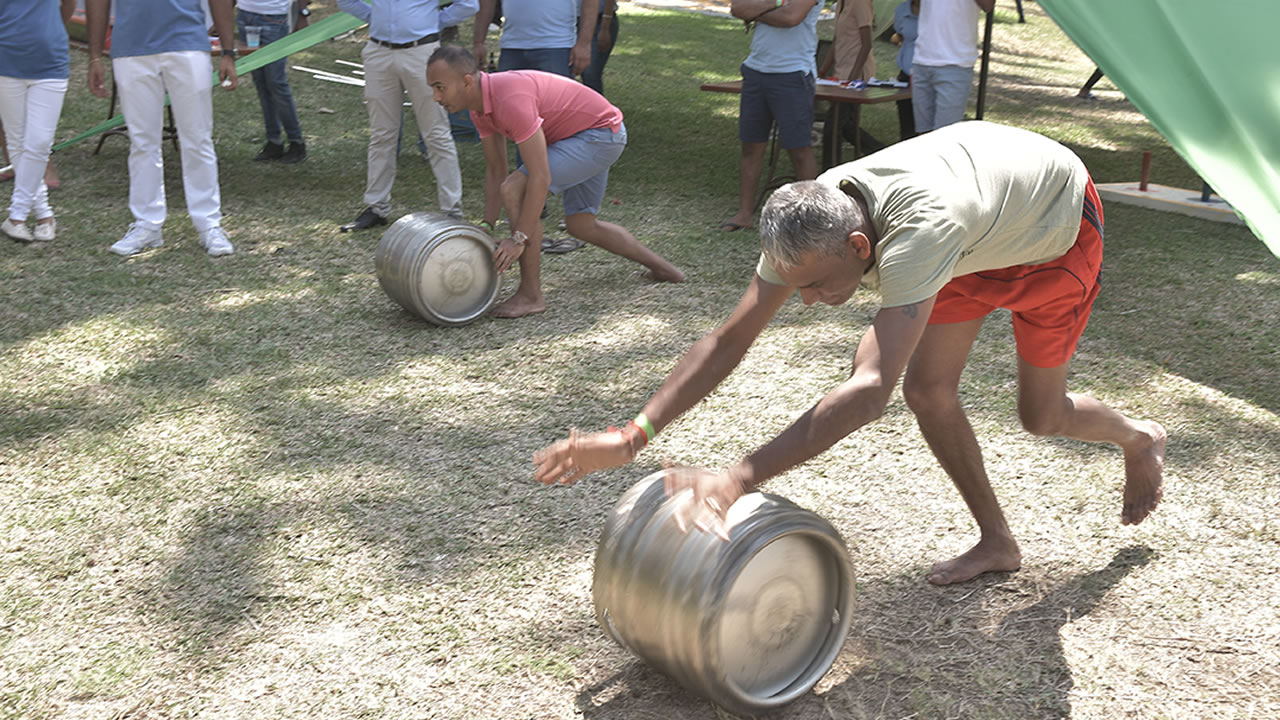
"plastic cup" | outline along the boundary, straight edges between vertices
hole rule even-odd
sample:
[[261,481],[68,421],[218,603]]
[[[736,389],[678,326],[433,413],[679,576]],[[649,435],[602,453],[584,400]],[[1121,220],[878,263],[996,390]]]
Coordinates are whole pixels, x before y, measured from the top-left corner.
[[261,34],[262,29],[261,26],[245,26],[245,39],[247,47],[252,48],[258,48],[260,44]]

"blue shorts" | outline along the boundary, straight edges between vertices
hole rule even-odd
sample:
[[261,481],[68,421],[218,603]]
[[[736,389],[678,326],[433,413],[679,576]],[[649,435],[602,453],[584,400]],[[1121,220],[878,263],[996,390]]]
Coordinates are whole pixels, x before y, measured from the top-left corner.
[[775,120],[779,129],[779,140],[785,149],[809,147],[812,143],[812,128],[814,117],[815,78],[812,74],[803,72],[775,73],[762,73],[743,65],[741,69],[743,80],[740,102],[739,138],[742,143],[767,143]]
[[[555,194],[562,194],[564,215],[585,214],[597,215],[605,196],[609,169],[622,153],[627,141],[625,124],[621,124],[616,132],[608,128],[588,129],[548,145],[547,151],[551,180],[549,191]],[[528,175],[528,169],[522,164],[518,169]]]

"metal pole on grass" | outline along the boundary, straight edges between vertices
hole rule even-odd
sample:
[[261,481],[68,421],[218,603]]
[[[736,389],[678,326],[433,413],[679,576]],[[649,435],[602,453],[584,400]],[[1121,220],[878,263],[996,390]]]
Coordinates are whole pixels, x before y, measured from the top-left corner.
[[988,12],[986,15],[980,73],[976,113],[976,120],[982,120],[984,116],[985,101],[993,23],[993,12]]

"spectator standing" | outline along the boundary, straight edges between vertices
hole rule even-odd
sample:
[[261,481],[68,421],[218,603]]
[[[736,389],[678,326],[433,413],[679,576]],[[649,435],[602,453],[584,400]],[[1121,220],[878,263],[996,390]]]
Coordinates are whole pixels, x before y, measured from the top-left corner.
[[756,192],[771,131],[776,121],[782,147],[788,150],[797,179],[812,179],[817,176],[817,163],[811,148],[816,67],[817,33],[816,28],[822,5],[814,0],[732,0],[731,13],[754,28],[749,54],[741,67],[743,79],[740,101],[739,136],[741,142],[739,204],[737,213],[720,224],[720,230],[730,232],[752,227]]
[[874,15],[873,0],[838,0],[836,8],[835,31],[832,48],[819,72],[820,77],[830,77],[834,67],[834,76],[840,81],[868,81],[875,76],[876,64],[872,51],[872,31]]
[[[873,0],[839,0],[836,9],[835,34],[831,49],[819,72],[820,77],[830,77],[833,70],[836,79],[843,82],[866,83],[875,77],[876,64],[872,51],[872,30],[874,18]],[[845,138],[860,148],[864,155],[882,149],[885,145],[863,128],[859,120],[861,108],[855,104],[846,115],[840,131]],[[835,113],[833,107],[827,113],[827,127],[832,129]],[[859,128],[860,142],[852,135],[855,127]]]
[[923,133],[963,120],[972,84],[973,66],[978,56],[978,24],[979,10],[992,12],[995,0],[929,0],[922,4],[919,16],[918,35],[912,60],[912,86],[916,132]]
[[439,45],[440,28],[453,26],[473,16],[478,8],[478,0],[457,0],[441,8],[437,0],[373,0],[368,4],[362,0],[337,0],[341,10],[369,23],[369,40],[362,52],[370,133],[367,161],[367,181],[363,199],[366,207],[354,220],[340,227],[345,232],[386,224],[391,208],[391,193],[395,178],[404,93],[408,92],[420,134],[427,147],[428,160],[436,180],[439,212],[460,218],[462,214],[462,180],[457,153],[446,111],[434,100],[426,76],[428,58]]
[[[276,161],[291,164],[303,161],[306,156],[306,148],[296,106],[288,79],[286,59],[281,59],[253,71],[251,75],[258,97],[265,125],[266,143],[254,160],[259,162]],[[291,14],[295,0],[238,0],[237,24],[242,39],[247,40],[246,28],[255,27],[259,29],[260,45],[266,45],[284,37],[291,32]],[[287,150],[282,141],[287,138],[289,145]]]
[[[896,7],[893,23],[895,44],[900,46],[895,60],[899,69],[897,81],[910,83],[914,50],[918,35],[918,29],[921,0],[905,0]],[[897,101],[901,139],[907,139],[916,135],[912,99]]]
[[[573,77],[587,69],[592,59],[591,45],[597,18],[597,0],[513,0],[502,5],[504,15],[497,71],[531,69]],[[478,67],[487,68],[485,40],[489,25],[494,17],[495,0],[479,0],[473,37],[473,53]]]
[[[69,73],[68,37],[64,25],[76,7],[75,0],[7,0],[0,8],[0,117],[8,131],[3,141],[7,146],[15,181],[7,218],[0,226],[0,231],[12,239],[23,242],[54,240],[56,233],[56,221],[48,200],[48,188],[45,182],[50,150],[67,88]],[[34,228],[27,222],[33,213],[35,217]]]
[[[230,255],[235,251],[221,224],[221,206],[217,161],[212,136],[213,130],[210,46],[202,0],[132,0],[116,3],[111,48],[112,69],[130,138],[129,171],[129,205],[134,221],[122,239],[111,246],[110,251],[125,257],[163,244],[162,228],[166,215],[162,149],[163,110],[166,93],[170,101],[180,143],[182,173],[187,207],[203,248],[212,256]],[[108,97],[102,56],[108,21],[108,0],[86,0],[89,52],[88,87],[95,96]],[[218,72],[223,87],[233,91],[237,84],[233,0],[209,0],[209,7],[222,48]]]
[[591,50],[591,62],[587,69],[582,72],[582,82],[603,96],[603,72],[616,42],[620,25],[617,15],[617,0],[600,0],[599,9]]

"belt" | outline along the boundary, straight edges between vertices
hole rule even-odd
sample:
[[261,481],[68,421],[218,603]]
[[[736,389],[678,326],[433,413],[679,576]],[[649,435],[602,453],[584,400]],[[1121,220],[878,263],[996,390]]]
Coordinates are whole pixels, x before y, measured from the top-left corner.
[[408,49],[438,41],[439,37],[439,33],[433,33],[416,40],[404,43],[394,43],[370,37],[370,41],[391,49]]

